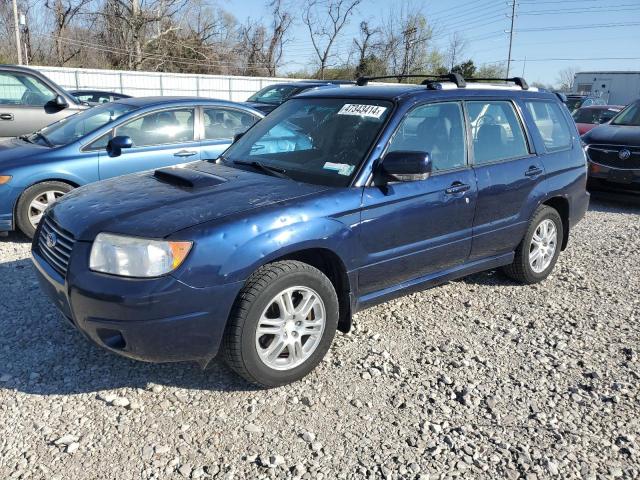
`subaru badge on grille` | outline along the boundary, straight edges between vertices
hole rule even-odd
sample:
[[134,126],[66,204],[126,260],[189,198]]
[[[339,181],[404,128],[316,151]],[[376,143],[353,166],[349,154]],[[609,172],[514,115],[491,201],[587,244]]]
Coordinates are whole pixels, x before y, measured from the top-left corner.
[[46,243],[47,247],[52,248],[54,248],[57,243],[57,238],[55,234],[56,233],[50,232],[46,234]]

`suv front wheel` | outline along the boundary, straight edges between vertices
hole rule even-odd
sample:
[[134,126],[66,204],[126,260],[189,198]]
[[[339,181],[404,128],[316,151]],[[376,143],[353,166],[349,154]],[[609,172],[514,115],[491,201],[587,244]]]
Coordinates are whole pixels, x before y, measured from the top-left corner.
[[516,250],[513,263],[503,268],[504,272],[512,278],[522,283],[531,284],[539,282],[548,277],[556,263],[560,253],[563,236],[563,225],[559,213],[553,208],[542,204],[535,212],[530,222],[526,233],[522,241]]
[[263,266],[251,275],[237,299],[226,329],[223,346],[225,360],[233,370],[252,383],[265,387],[274,387],[297,381],[313,370],[326,354],[333,340],[338,322],[338,299],[332,283],[320,270],[300,261],[280,261]]

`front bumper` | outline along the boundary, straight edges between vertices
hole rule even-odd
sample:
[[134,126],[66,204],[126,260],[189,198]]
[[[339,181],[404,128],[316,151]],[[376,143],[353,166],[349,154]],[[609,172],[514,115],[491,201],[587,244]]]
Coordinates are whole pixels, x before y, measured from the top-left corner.
[[14,212],[17,199],[22,191],[22,189],[14,188],[9,182],[8,184],[0,185],[0,232],[5,232],[14,230],[14,217],[13,212]]
[[242,282],[206,288],[193,288],[170,276],[151,279],[127,279],[93,272],[88,269],[90,243],[76,242],[68,270],[64,278],[39,254],[37,246],[31,251],[41,287],[74,327],[99,346],[129,358],[153,362],[195,361],[205,365],[217,354],[232,305],[242,286]]
[[595,190],[612,191],[622,193],[635,193],[640,194],[640,169],[621,169],[610,167],[589,161],[588,188]]

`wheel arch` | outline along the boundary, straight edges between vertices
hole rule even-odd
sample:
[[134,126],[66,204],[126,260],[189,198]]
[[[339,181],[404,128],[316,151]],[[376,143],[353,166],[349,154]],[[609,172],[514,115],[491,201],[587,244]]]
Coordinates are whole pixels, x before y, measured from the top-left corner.
[[268,263],[286,260],[297,260],[315,267],[327,276],[335,288],[339,303],[339,313],[338,330],[345,333],[349,331],[351,327],[351,318],[352,314],[351,301],[351,285],[345,264],[337,254],[328,248],[316,247],[312,248],[307,248],[287,253],[279,257],[271,259]]
[[[20,193],[16,198],[13,207],[13,211],[14,219],[16,218],[18,205],[22,197],[27,190],[32,187],[42,183],[49,182],[57,182],[64,183],[69,185],[74,189],[79,187],[83,184],[76,180],[71,180],[62,176],[61,178],[45,178],[32,181],[24,187]],[[15,225],[15,219],[14,222]]]
[[557,211],[561,218],[563,226],[563,235],[561,249],[565,250],[567,246],[569,237],[569,231],[570,227],[569,222],[569,218],[570,208],[568,199],[563,196],[556,196],[545,199],[541,204],[553,208]]

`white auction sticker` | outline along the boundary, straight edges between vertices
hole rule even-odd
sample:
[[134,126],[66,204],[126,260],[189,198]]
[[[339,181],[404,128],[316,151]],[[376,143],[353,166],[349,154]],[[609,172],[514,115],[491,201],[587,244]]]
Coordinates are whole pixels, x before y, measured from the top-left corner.
[[340,175],[347,176],[351,174],[355,168],[355,166],[347,164],[335,163],[330,162],[326,162],[323,167],[324,169],[331,170],[336,172]]
[[387,109],[387,107],[377,106],[379,105],[354,104],[345,104],[338,113],[338,115],[351,115],[368,117],[375,118],[379,119],[382,115]]

